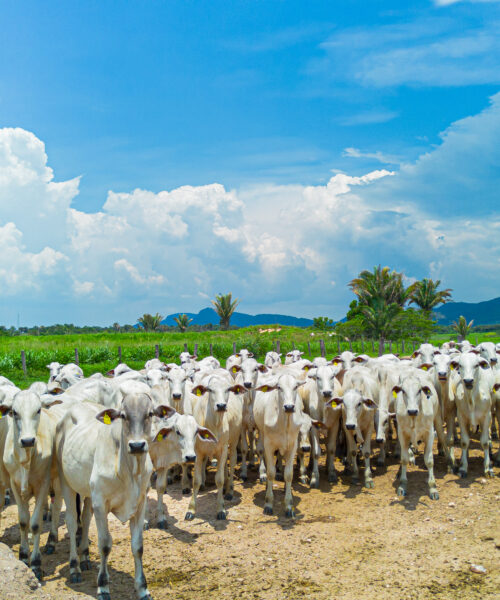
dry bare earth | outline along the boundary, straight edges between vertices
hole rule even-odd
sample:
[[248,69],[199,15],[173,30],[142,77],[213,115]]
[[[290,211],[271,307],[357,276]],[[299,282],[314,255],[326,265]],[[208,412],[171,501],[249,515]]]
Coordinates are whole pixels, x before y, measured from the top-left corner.
[[[500,474],[497,467],[494,479],[483,479],[481,454],[476,443],[471,454],[469,478],[462,480],[455,475],[447,475],[443,458],[436,459],[436,476],[440,499],[432,502],[427,495],[427,473],[420,454],[417,458],[417,466],[409,469],[409,496],[405,499],[397,498],[395,478],[398,468],[396,461],[374,472],[375,489],[365,489],[359,485],[351,485],[349,477],[341,476],[338,485],[322,484],[320,490],[312,490],[298,483],[293,484],[297,516],[293,521],[283,518],[283,483],[276,482],[275,516],[263,516],[264,486],[256,481],[256,471],[250,471],[250,482],[235,484],[235,500],[229,503],[228,522],[216,521],[213,473],[208,478],[208,490],[200,495],[198,518],[190,523],[183,520],[189,499],[181,495],[179,484],[175,484],[165,497],[169,512],[169,531],[156,530],[154,518],[151,529],[145,532],[144,566],[151,593],[156,600],[208,598],[279,599],[312,598],[319,600],[365,598],[414,600],[423,598],[452,599],[462,598],[475,599],[499,598],[500,582]],[[68,545],[65,526],[60,531],[61,540],[55,554],[44,558],[45,579],[42,590],[50,597],[64,600],[96,597],[96,581],[98,562],[96,529],[91,525],[92,572],[84,572],[82,584],[68,584]],[[111,527],[114,543],[110,559],[111,593],[115,600],[135,600],[128,527],[111,517]],[[11,506],[3,513],[1,539],[17,553],[19,544],[16,507]],[[487,575],[472,574],[470,564],[484,565]],[[154,517],[156,494],[150,491],[149,512]],[[17,599],[34,597],[18,589]]]

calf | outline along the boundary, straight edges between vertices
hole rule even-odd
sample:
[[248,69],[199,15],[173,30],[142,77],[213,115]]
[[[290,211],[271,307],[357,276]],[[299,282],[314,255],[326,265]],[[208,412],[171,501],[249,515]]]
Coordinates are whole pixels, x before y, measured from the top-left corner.
[[269,383],[258,386],[254,404],[254,417],[259,433],[258,451],[262,461],[265,465],[267,480],[264,513],[269,515],[273,514],[273,486],[276,472],[275,461],[275,453],[279,451],[284,461],[285,501],[285,516],[294,517],[293,499],[291,491],[291,485],[293,473],[293,466],[297,448],[299,430],[303,421],[302,403],[298,394],[298,388],[306,382],[298,381],[292,374],[283,374]]
[[298,350],[292,350],[286,354],[285,361],[285,365],[288,365],[299,361],[304,353]]
[[88,532],[90,513],[87,508],[90,499],[97,526],[100,557],[100,565],[97,583],[99,600],[110,599],[107,562],[113,542],[108,527],[108,513],[112,512],[122,523],[130,521],[131,544],[135,565],[135,589],[138,599],[150,599],[142,564],[143,542],[143,527],[146,504],[146,493],[152,471],[152,462],[148,454],[153,416],[163,416],[171,411],[170,407],[162,405],[155,408],[149,396],[142,394],[131,394],[124,397],[119,409],[106,408],[88,403],[75,405],[69,409],[57,428],[56,441],[58,464],[66,507],[66,519],[70,542],[70,578],[73,583],[81,581],[81,571],[77,551],[76,536],[77,528],[76,493],[86,499],[82,521],[82,536],[80,547],[84,565],[88,568]]
[[424,456],[424,461],[429,473],[428,481],[429,493],[430,498],[434,500],[439,498],[434,475],[433,446],[435,428],[439,440],[445,451],[450,469],[453,465],[453,458],[447,445],[442,426],[441,412],[437,395],[433,387],[431,379],[420,371],[414,369],[414,372],[402,376],[398,385],[394,386],[392,391],[395,396],[395,406],[398,434],[401,450],[401,459],[400,482],[397,492],[399,496],[407,496],[407,467],[410,460],[410,443],[416,447],[420,439],[425,443]]
[[273,364],[277,364],[281,363],[281,353],[277,353],[277,352],[272,351],[266,353],[266,358],[265,356],[264,364],[269,368],[271,368],[275,365]]
[[63,366],[65,366],[58,362],[55,362],[55,361],[48,364],[47,367],[49,370],[49,383],[53,382],[63,367]]
[[[39,548],[43,511],[51,486],[55,493],[52,515],[51,529],[46,548],[46,553],[53,553],[55,549],[54,545],[57,540],[59,516],[61,508],[61,496],[57,473],[53,468],[53,445],[57,422],[63,413],[56,409],[46,410],[52,405],[61,403],[58,399],[51,397],[45,403],[34,391],[26,390],[17,393],[11,401],[4,399],[0,405],[0,415],[4,416],[8,414],[8,428],[3,451],[3,464],[10,477],[10,487],[17,503],[21,538],[19,558],[28,564],[29,546],[27,535],[29,526],[33,537],[33,548],[29,562],[34,573],[38,578],[42,580],[41,557]],[[31,497],[35,497],[35,505],[30,521],[29,504]]]

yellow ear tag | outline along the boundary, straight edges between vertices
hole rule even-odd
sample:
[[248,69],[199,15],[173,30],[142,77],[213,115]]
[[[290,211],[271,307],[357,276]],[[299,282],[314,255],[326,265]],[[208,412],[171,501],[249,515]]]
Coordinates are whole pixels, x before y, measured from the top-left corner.
[[105,413],[103,417],[103,423],[107,425],[110,425],[111,423],[111,419],[108,413]]
[[0,411],[0,420],[3,416],[3,415]]
[[161,442],[163,440],[163,436],[160,432],[157,436],[157,441]]
[[237,372],[237,368],[235,367],[232,368],[233,373],[236,373]]
[[395,391],[393,391],[393,397],[396,398],[397,398],[397,392]]
[[210,439],[210,435],[207,433],[205,433],[204,436],[205,439]]
[[428,370],[427,366],[422,366],[422,370],[427,371]]
[[310,369],[309,368],[308,366],[305,366],[304,369],[306,372]]
[[333,408],[337,407],[337,403],[336,402],[332,402],[331,401],[330,406]]
[[455,367],[454,366],[450,364],[450,370],[454,370]]
[[164,407],[163,409],[163,416],[167,415],[167,411],[168,412]]
[[334,365],[338,365],[338,361],[334,361],[333,363]]
[[267,392],[268,388],[267,386],[264,386],[262,389],[263,392]]
[[199,396],[203,395],[202,394],[201,390],[199,389],[197,389],[196,395]]

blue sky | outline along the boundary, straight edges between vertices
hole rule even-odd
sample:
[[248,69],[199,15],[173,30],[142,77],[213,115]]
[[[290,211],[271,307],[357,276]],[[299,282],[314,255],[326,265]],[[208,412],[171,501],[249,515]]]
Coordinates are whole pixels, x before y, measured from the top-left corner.
[[409,278],[435,276],[454,289],[456,300],[481,300],[500,295],[500,153],[498,141],[500,131],[500,2],[475,1],[364,2],[351,0],[315,2],[274,1],[184,2],[4,2],[0,8],[3,30],[0,40],[0,245],[1,323],[15,323],[18,311],[24,324],[62,321],[80,323],[133,322],[141,312],[195,311],[205,306],[215,293],[231,290],[242,299],[241,310],[343,317],[350,295],[345,285],[360,270],[380,262],[403,270]]

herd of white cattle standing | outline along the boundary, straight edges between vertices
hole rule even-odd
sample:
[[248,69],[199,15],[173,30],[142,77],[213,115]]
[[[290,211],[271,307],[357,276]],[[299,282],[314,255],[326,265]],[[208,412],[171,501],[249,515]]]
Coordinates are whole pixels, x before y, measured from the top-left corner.
[[[108,525],[108,512],[130,525],[131,545],[135,563],[135,589],[139,599],[150,598],[142,566],[143,528],[147,525],[146,492],[153,481],[158,495],[157,527],[167,528],[163,498],[167,482],[177,469],[181,469],[183,494],[192,494],[185,520],[194,519],[199,491],[204,485],[208,461],[216,468],[217,519],[226,519],[225,499],[231,501],[238,451],[241,455],[240,478],[246,481],[248,467],[259,458],[259,481],[267,482],[264,513],[273,514],[273,485],[278,469],[285,482],[285,516],[294,517],[291,488],[294,461],[298,460],[300,481],[317,488],[321,479],[317,461],[321,454],[320,433],[325,437],[327,481],[336,482],[335,457],[340,451],[354,483],[359,480],[358,455],[364,460],[364,486],[374,487],[370,464],[373,433],[380,448],[377,463],[383,465],[395,422],[398,437],[392,452],[401,459],[398,495],[407,495],[407,470],[421,441],[431,500],[439,498],[433,471],[433,441],[437,434],[439,452],[447,458],[448,465],[462,477],[467,477],[470,436],[478,433],[484,456],[484,475],[493,476],[492,462],[500,465],[500,450],[491,457],[491,439],[496,439],[500,412],[500,344],[483,343],[474,348],[468,343],[448,342],[440,348],[425,343],[410,357],[401,359],[391,354],[376,358],[345,352],[329,361],[322,357],[307,361],[297,349],[287,354],[283,365],[279,354],[270,351],[261,365],[246,349],[228,358],[224,369],[213,356],[199,360],[185,351],[180,356],[180,366],[151,359],[140,372],[121,364],[105,376],[99,373],[85,379],[78,365],[51,363],[49,383],[37,382],[24,391],[0,376],[0,510],[9,489],[18,506],[21,543],[19,555],[41,579],[40,536],[44,511],[51,496],[51,525],[45,552],[54,553],[63,498],[70,543],[70,581],[81,582],[81,571],[90,569],[88,532],[91,516],[95,516],[101,560],[97,582],[99,600],[110,599],[107,563],[112,543]],[[462,450],[460,464],[455,470],[454,443],[459,443]],[[32,533],[33,549],[29,557],[28,531]],[[35,504],[30,520],[29,503],[34,496]],[[191,487],[190,465],[194,465]]]

